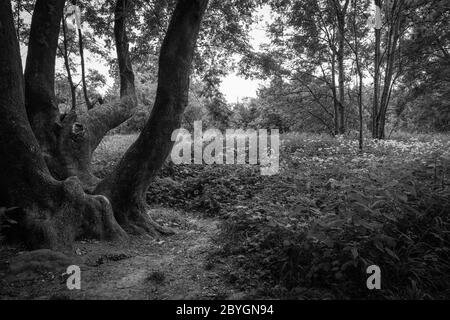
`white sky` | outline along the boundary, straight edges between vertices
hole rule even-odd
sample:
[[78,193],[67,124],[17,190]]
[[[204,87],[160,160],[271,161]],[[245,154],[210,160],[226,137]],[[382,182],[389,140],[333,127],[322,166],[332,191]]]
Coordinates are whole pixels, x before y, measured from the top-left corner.
[[[240,101],[244,98],[249,97],[256,97],[259,86],[263,84],[263,81],[257,80],[245,79],[245,77],[235,74],[231,74],[223,79],[220,89],[229,103],[234,103]],[[257,11],[258,23],[255,25],[250,33],[250,42],[254,49],[258,50],[260,45],[270,42],[266,34],[266,24],[271,20],[270,7],[265,6]]]
[[[259,80],[245,79],[245,77],[235,74],[231,74],[226,77],[224,76],[220,89],[229,103],[235,103],[247,97],[256,97],[257,91],[259,87],[264,82]],[[265,33],[266,25],[271,20],[270,7],[266,6],[258,10],[256,14],[258,18],[258,22],[253,28],[250,33],[250,42],[254,49],[258,50],[260,45],[268,42],[269,40]],[[104,93],[107,89],[113,85],[113,80],[109,75],[109,68],[106,63],[101,62],[86,51],[85,58],[86,70],[95,69],[105,76],[107,80],[107,86],[103,88],[96,88],[99,92]],[[62,59],[57,59],[56,70],[58,72],[65,73],[64,65]],[[21,48],[21,52],[23,67],[25,67],[27,48],[23,46]],[[76,83],[80,81],[81,67],[77,65],[77,73],[73,75],[74,81]],[[77,57],[72,57],[72,59],[77,59]],[[26,17],[25,19],[30,19],[30,17]],[[70,28],[70,23],[68,20],[68,24]]]

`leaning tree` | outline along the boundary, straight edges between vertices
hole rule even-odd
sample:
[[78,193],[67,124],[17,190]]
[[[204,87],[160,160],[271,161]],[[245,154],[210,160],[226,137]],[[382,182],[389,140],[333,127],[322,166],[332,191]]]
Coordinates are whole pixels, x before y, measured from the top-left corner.
[[209,0],[178,0],[172,15],[160,50],[157,94],[150,118],[137,140],[129,149],[112,172],[102,181],[92,174],[90,164],[93,152],[107,132],[129,118],[137,104],[133,71],[129,54],[126,27],[126,18],[130,6],[128,0],[116,0],[114,33],[120,74],[120,100],[114,103],[101,105],[80,116],[73,112],[63,116],[59,113],[54,93],[55,63],[59,32],[66,0],[37,0],[33,12],[25,71],[23,74],[10,0],[0,2],[0,95],[0,207],[18,207],[10,218],[18,222],[11,234],[23,240],[32,247],[47,247],[56,248],[67,245],[77,238],[88,237],[103,239],[127,239],[127,233],[166,233],[171,231],[154,223],[148,215],[145,194],[152,178],[168,156],[173,145],[171,138],[172,132],[180,126],[182,114],[187,104],[191,66],[202,19]]

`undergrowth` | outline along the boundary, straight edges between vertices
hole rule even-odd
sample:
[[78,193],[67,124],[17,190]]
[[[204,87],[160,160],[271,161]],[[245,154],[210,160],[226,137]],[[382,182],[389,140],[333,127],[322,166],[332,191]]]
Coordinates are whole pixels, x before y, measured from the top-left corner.
[[[211,254],[211,261],[224,262],[233,266],[228,279],[252,298],[361,299],[433,299],[450,298],[450,179],[450,138],[442,136],[399,137],[393,140],[383,141],[367,140],[363,153],[358,150],[357,141],[342,137],[314,136],[302,134],[290,134],[283,137],[280,161],[281,172],[273,177],[261,176],[258,166],[232,166],[174,165],[168,162],[150,187],[147,198],[150,204],[168,206],[219,218],[223,221],[221,231],[216,240],[221,249]],[[374,264],[381,268],[382,290],[368,290],[366,268]],[[121,155],[113,152],[98,158],[103,170],[96,173],[103,175]],[[125,149],[132,139],[128,138],[115,149]],[[106,145],[104,150],[114,150]]]

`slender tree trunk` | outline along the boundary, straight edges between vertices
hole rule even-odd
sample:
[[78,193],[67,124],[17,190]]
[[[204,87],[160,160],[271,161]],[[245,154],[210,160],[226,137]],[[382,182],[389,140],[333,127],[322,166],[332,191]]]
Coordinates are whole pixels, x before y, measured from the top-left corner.
[[[378,118],[379,107],[380,85],[380,66],[381,62],[380,60],[381,52],[380,54],[381,48],[380,50],[381,42],[381,29],[375,29],[375,55],[374,86],[374,92],[372,114],[372,136],[374,139],[378,138],[378,122],[377,118]],[[381,7],[381,0],[375,0],[375,5]]]
[[389,103],[391,90],[393,85],[393,80],[396,56],[396,52],[399,40],[399,34],[401,14],[399,4],[396,0],[392,9],[396,11],[392,16],[393,20],[390,27],[388,40],[386,47],[387,54],[386,59],[386,68],[383,86],[383,90],[381,95],[381,99],[379,112],[377,120],[378,124],[378,130],[377,135],[379,139],[385,139],[385,130],[386,116]]
[[349,0],[345,0],[345,1],[341,6],[341,2],[336,0],[332,0],[332,5],[333,5],[337,23],[337,44],[338,46],[336,54],[337,55],[338,71],[339,95],[338,108],[337,112],[338,118],[338,134],[345,134],[345,69],[344,65],[345,53],[345,37],[346,21],[345,21],[349,4]]
[[364,141],[363,132],[363,105],[362,101],[363,93],[363,74],[361,69],[359,53],[359,42],[358,38],[357,17],[357,0],[354,0],[354,14],[353,21],[354,43],[355,41],[354,47],[354,51],[356,63],[356,68],[358,79],[358,104],[359,126],[359,150],[363,150]]
[[[12,218],[18,222],[7,236],[19,237],[32,247],[47,247],[56,248],[69,244],[75,239],[81,237],[94,237],[102,239],[118,237],[125,239],[126,235],[114,219],[109,201],[101,196],[90,196],[85,194],[78,179],[73,177],[65,181],[57,181],[52,177],[42,156],[38,141],[34,135],[28,120],[25,108],[24,85],[19,47],[15,31],[10,1],[0,1],[0,42],[3,46],[0,55],[0,206],[15,206],[20,208]],[[32,109],[31,115],[37,115],[43,109]]]
[[155,174],[159,170],[170,153],[173,143],[171,138],[173,131],[179,128],[181,124],[181,118],[188,101],[189,82],[192,60],[202,18],[207,5],[208,0],[179,0],[174,11],[170,24],[161,48],[159,63],[158,84],[156,99],[148,122],[137,140],[126,153],[112,173],[97,186],[96,192],[107,196],[111,201],[117,221],[127,230],[138,233],[147,232],[160,232],[164,233],[168,231],[155,224],[147,215],[146,193],[150,183]]
[[73,82],[70,66],[69,55],[68,43],[67,34],[67,27],[66,22],[64,16],[62,20],[63,37],[64,51],[63,53],[65,66],[67,74],[67,77],[71,93],[72,112],[76,110],[76,88]]
[[82,78],[83,94],[85,99],[86,107],[87,105],[87,110],[91,110],[93,106],[92,105],[90,101],[88,96],[86,78],[85,67],[84,50],[83,41],[83,37],[81,29],[78,29],[79,50],[80,54],[81,68],[82,73],[81,74]]
[[[358,71],[359,82],[358,89],[358,105],[359,125],[359,150],[363,150],[364,139],[363,128],[363,104],[362,100],[363,94],[363,76],[362,72],[359,70]],[[361,69],[360,68],[358,65],[358,69]]]
[[344,33],[345,23],[342,16],[338,19],[341,20],[339,24],[338,51],[337,57],[338,61],[338,72],[339,92],[338,115],[338,130],[339,134],[345,134],[345,79],[344,56]]
[[337,135],[339,134],[339,103],[337,95],[336,84],[336,54],[333,50],[331,62],[331,67],[332,83],[331,81],[332,87],[333,103],[334,109],[334,134]]

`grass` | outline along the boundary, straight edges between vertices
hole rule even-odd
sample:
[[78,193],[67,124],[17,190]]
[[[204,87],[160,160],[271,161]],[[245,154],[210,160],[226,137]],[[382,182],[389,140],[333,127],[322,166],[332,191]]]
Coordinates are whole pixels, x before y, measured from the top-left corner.
[[104,138],[94,153],[93,156],[92,166],[96,175],[102,178],[109,172],[113,169],[114,166],[120,159],[127,150],[137,138],[139,136],[136,134],[132,134],[128,135],[109,135]]
[[[148,202],[155,205],[169,206],[220,218],[222,222],[221,232],[216,239],[221,249],[211,254],[211,261],[225,259],[234,269],[227,278],[252,298],[301,298],[324,299],[330,298],[395,299],[450,299],[450,137],[443,135],[419,135],[397,134],[389,141],[367,140],[364,151],[360,153],[356,139],[293,133],[282,136],[280,174],[275,176],[261,176],[258,166],[213,166],[189,165],[175,166],[168,162],[148,190]],[[137,136],[111,136],[104,141],[96,155],[94,163],[100,175],[105,175]],[[370,291],[366,289],[367,267],[374,264],[380,266],[382,273],[382,291]]]

